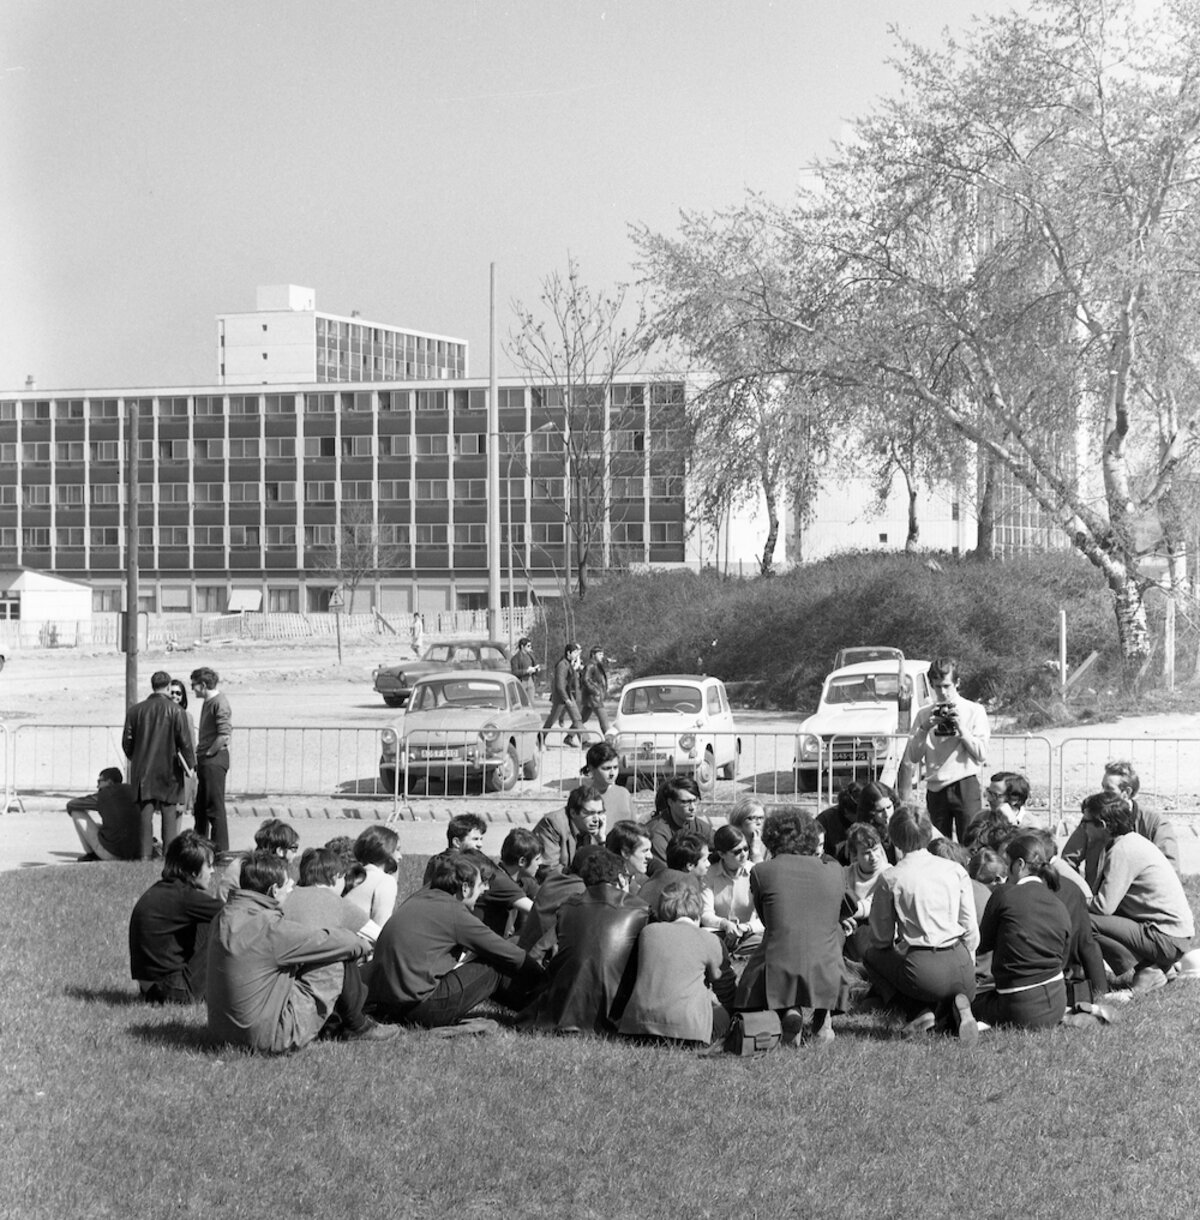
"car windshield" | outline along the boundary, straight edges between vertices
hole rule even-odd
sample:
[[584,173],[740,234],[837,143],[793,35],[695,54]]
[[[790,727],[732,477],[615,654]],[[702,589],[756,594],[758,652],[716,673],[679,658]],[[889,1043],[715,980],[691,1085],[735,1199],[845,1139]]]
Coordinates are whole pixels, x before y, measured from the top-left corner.
[[451,650],[450,645],[434,645],[427,649],[422,659],[428,661],[445,662],[450,660],[451,654]]
[[899,676],[896,671],[881,673],[870,673],[831,678],[828,684],[823,701],[826,705],[868,702],[898,701]]
[[478,680],[448,680],[421,683],[412,696],[410,711],[425,711],[447,708],[471,708],[505,710],[508,706],[503,684]]
[[624,716],[664,713],[698,714],[702,707],[701,690],[694,686],[678,684],[663,684],[633,687],[624,692],[619,712]]

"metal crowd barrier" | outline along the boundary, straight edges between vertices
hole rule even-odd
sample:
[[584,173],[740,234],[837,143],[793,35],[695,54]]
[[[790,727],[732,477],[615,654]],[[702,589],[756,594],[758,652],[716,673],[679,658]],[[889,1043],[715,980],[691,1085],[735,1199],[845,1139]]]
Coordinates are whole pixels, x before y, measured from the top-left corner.
[[[464,784],[462,759],[433,755],[411,770],[381,767],[383,731],[373,728],[235,727],[227,789],[231,801],[303,796],[315,800],[374,800],[394,812],[412,797],[483,800],[515,799],[559,806],[579,781],[587,743],[600,738],[594,726],[582,745],[565,745],[568,729],[548,731],[543,748],[517,760],[524,768],[511,787],[486,782],[478,773]],[[757,795],[766,805],[796,802],[819,807],[832,803],[843,781],[877,779],[893,786],[906,739],[902,734],[872,739],[848,738],[822,742],[817,758],[799,758],[796,732],[744,731],[728,744],[700,734],[682,744],[678,733],[638,734],[635,742],[616,741],[622,761],[622,779],[643,805],[650,802],[657,784],[672,774],[692,774],[707,805],[728,806],[745,794]],[[981,775],[984,783],[994,771],[1013,770],[1028,776],[1032,788],[1031,811],[1045,813],[1048,824],[1075,813],[1083,796],[1098,789],[1106,761],[1127,758],[1140,774],[1142,801],[1161,812],[1200,813],[1200,739],[1068,738],[1056,747],[1045,736],[995,736]],[[7,810],[30,796],[63,796],[94,791],[97,773],[106,766],[125,766],[120,727],[55,724],[0,725],[0,774]],[[383,728],[403,739],[403,716]]]

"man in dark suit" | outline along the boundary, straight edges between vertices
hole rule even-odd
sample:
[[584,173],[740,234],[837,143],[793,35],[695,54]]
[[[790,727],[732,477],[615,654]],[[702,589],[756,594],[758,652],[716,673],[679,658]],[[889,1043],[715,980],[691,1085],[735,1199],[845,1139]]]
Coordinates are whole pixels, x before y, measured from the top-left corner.
[[140,858],[150,858],[153,853],[153,818],[155,813],[161,814],[163,849],[178,833],[178,806],[183,799],[185,768],[195,767],[195,752],[186,712],[169,697],[170,675],[164,671],[156,671],[151,678],[152,695],[127,709],[122,738],[122,748],[130,763],[130,784],[140,809],[141,825]]
[[219,675],[208,666],[193,670],[190,676],[193,692],[204,701],[199,716],[197,754],[197,791],[195,805],[195,821],[197,832],[211,839],[218,853],[230,850],[225,801],[226,781],[230,763],[229,747],[232,725],[229,698],[219,691]]

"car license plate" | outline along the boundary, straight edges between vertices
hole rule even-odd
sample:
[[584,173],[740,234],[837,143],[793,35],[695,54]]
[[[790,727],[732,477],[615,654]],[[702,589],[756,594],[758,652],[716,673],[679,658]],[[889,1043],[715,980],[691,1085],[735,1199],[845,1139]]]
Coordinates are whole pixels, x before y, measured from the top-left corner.
[[447,761],[456,759],[460,757],[459,751],[454,750],[419,748],[414,751],[415,758],[424,761]]
[[655,746],[653,742],[642,742],[639,748],[638,755],[639,758],[649,760],[664,760],[668,757],[667,753],[660,751],[656,751]]

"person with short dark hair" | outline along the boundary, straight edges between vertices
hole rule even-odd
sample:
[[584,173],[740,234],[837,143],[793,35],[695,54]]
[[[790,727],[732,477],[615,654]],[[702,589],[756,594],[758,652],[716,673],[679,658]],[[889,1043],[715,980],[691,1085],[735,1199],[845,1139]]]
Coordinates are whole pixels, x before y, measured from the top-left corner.
[[506,836],[501,847],[499,867],[494,869],[484,893],[476,903],[475,912],[487,928],[508,939],[519,934],[525,918],[532,909],[538,886],[535,878],[542,861],[540,840],[531,831],[521,827],[515,827]]
[[965,841],[970,825],[983,811],[978,771],[986,761],[991,729],[983,706],[960,696],[958,664],[953,658],[945,657],[932,661],[927,675],[937,701],[919,710],[899,770],[897,786],[901,800],[909,799],[919,767],[924,763],[927,806],[932,823],[942,835]]
[[622,859],[602,848],[587,852],[578,865],[584,892],[564,901],[557,914],[557,950],[551,958],[544,988],[522,1017],[522,1023],[559,1033],[614,1035],[636,978],[636,943],[650,915],[645,904],[628,893],[628,877]]
[[1150,990],[1166,984],[1165,972],[1190,949],[1195,930],[1193,914],[1178,876],[1161,850],[1136,830],[1136,815],[1126,796],[1117,791],[1102,791],[1083,800],[1082,809],[1087,836],[1100,839],[1105,858],[1105,868],[1090,904],[1094,936],[1115,977],[1114,987]]
[[634,816],[632,799],[628,789],[617,783],[619,772],[619,754],[611,743],[606,740],[592,744],[585,754],[585,765],[582,771],[581,787],[588,787],[602,797],[609,824],[622,820],[631,820]]
[[129,927],[131,977],[138,982],[142,999],[150,1003],[190,1003],[204,999],[207,961],[207,938],[210,923],[224,905],[208,891],[213,877],[213,845],[191,830],[179,833],[166,848],[161,879],[142,894],[132,910]]
[[[170,674],[160,670],[151,675],[151,695],[127,709],[122,735],[122,748],[130,764],[130,785],[140,809],[141,826],[139,857],[150,859],[153,853],[153,819],[156,812],[162,819],[163,849],[178,832],[178,807],[184,796],[185,770],[195,768],[196,757],[186,713],[169,698]],[[196,830],[204,832],[198,821]]]
[[257,849],[243,860],[239,885],[213,923],[209,941],[207,1002],[208,1030],[213,1039],[268,1053],[281,1053],[302,1048],[322,1034],[350,1040],[387,1040],[397,1031],[377,1025],[362,1013],[366,991],[357,965],[371,950],[366,940],[345,928],[312,928],[287,917],[281,905],[293,885],[282,857]]
[[[703,879],[703,904],[699,926],[720,932],[734,960],[743,962],[761,942],[764,928],[755,908],[750,882],[749,844],[745,832],[730,824],[716,829],[710,860],[710,867]],[[664,918],[664,903],[659,899],[660,918]]]
[[700,788],[691,776],[674,776],[662,782],[656,792],[654,816],[644,825],[652,846],[652,861],[649,871],[651,877],[667,865],[666,851],[668,843],[679,833],[686,832],[700,835],[707,847],[711,848],[715,831],[711,820],[697,812],[701,799]]
[[842,866],[821,853],[822,830],[811,816],[800,808],[780,807],[767,818],[762,836],[771,858],[753,868],[749,883],[764,930],[762,942],[752,955],[738,984],[735,1009],[753,1011],[774,1010],[780,1013],[785,1045],[796,1045],[803,1029],[802,1008],[813,1008],[811,1036],[824,1042],[834,1037],[830,1014],[848,1009],[849,981],[843,970],[843,934],[841,924],[844,890]]
[[692,885],[699,894],[703,892],[704,880],[710,870],[709,845],[701,835],[682,830],[668,843],[666,851],[666,867],[660,869],[647,879],[638,889],[638,896],[650,908],[651,918],[658,918],[659,901],[666,888],[675,881],[685,881]]
[[535,678],[541,667],[536,661],[532,649],[532,640],[527,636],[522,636],[517,642],[517,650],[510,660],[510,670],[521,684],[527,694],[530,705],[535,702]]
[[263,822],[255,832],[254,841],[257,849],[269,851],[281,857],[290,867],[298,852],[300,844],[300,838],[294,827],[280,819],[273,818]]
[[651,850],[650,840],[642,823],[629,819],[622,819],[613,824],[605,839],[605,846],[608,851],[622,859],[626,872],[630,879],[631,892],[635,893],[646,880]]
[[[79,861],[108,861],[137,859],[141,853],[142,827],[140,810],[132,789],[125,781],[120,768],[108,767],[99,772],[96,794],[69,799],[66,808],[85,852]],[[92,813],[98,813],[99,822],[92,818]]]
[[[502,976],[537,977],[541,971],[522,949],[485,926],[472,909],[485,888],[476,862],[461,853],[439,856],[428,885],[403,901],[383,929],[376,944],[368,1000],[370,1011],[385,1020],[431,1028],[454,1025],[497,991]],[[469,952],[470,961],[460,961]]]
[[601,732],[606,738],[612,733],[605,705],[608,693],[608,674],[603,646],[595,646],[590,649],[588,659],[583,671],[582,684],[581,723],[585,725],[594,713]]
[[849,961],[860,962],[870,942],[869,918],[874,895],[890,863],[879,832],[873,824],[859,822],[851,826],[845,842],[845,848],[849,863],[843,867],[843,882],[846,893],[846,903],[843,926],[847,936],[843,949],[844,955]]
[[569,714],[571,730],[563,739],[562,744],[566,747],[579,744],[584,731],[581,722],[579,704],[579,687],[580,683],[578,663],[582,648],[578,643],[570,642],[565,646],[563,656],[555,665],[551,694],[551,706],[539,738],[540,743],[544,745],[547,732],[556,726],[561,713]]
[[660,899],[659,921],[647,924],[640,932],[637,947],[637,972],[633,989],[617,1027],[622,1035],[704,1045],[721,1040],[728,1031],[736,983],[728,955],[719,938],[703,931],[699,922],[703,906],[702,898],[693,885],[678,880],[665,889]]
[[434,865],[434,861],[442,856],[461,854],[478,857],[477,863],[481,865],[484,860],[491,867],[491,861],[483,854],[482,847],[488,824],[485,819],[475,813],[463,813],[452,816],[448,821],[446,831],[447,847],[444,852],[429,858],[422,880],[422,885],[428,885]]
[[232,731],[232,717],[229,699],[219,689],[219,676],[212,668],[205,666],[193,670],[190,676],[193,693],[203,701],[199,715],[195,765],[197,782],[194,816],[197,832],[211,836],[218,852],[228,851],[229,847],[226,802],[226,783],[230,762],[230,743]]
[[851,826],[862,819],[859,813],[859,796],[863,786],[859,782],[848,781],[840,787],[834,804],[820,811],[815,818],[823,830],[824,838],[823,850],[825,854],[840,859],[844,858],[841,850]]
[[888,870],[874,895],[870,916],[871,944],[864,954],[864,965],[876,991],[889,1003],[895,997],[906,1011],[905,1037],[929,1032],[938,1026],[955,1031],[965,1043],[978,1040],[978,1026],[969,1006],[976,989],[974,954],[980,938],[970,877],[960,864],[933,856],[928,849],[933,833],[932,823],[902,807],[891,820],[890,833],[899,861]]
[[344,897],[345,866],[339,853],[327,847],[310,847],[304,851],[299,863],[299,885],[290,891],[283,905],[286,917],[310,927],[340,927],[359,934],[374,945],[381,927],[369,919],[362,909]]
[[603,843],[605,813],[602,798],[589,787],[579,787],[569,792],[565,811],[554,811],[543,816],[533,828],[533,832],[541,841],[544,867],[548,871],[568,869],[577,852],[583,847]]

